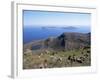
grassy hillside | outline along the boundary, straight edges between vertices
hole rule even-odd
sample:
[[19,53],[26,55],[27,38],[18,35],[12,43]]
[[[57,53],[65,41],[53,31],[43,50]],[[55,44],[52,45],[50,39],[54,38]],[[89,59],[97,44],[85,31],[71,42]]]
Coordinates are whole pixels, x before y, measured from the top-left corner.
[[43,52],[37,54],[33,54],[31,51],[23,55],[24,59],[23,62],[24,60],[23,64],[23,68],[25,69],[29,69],[42,68],[49,68],[64,67],[72,67],[79,66],[77,67],[82,66],[90,66],[91,64],[90,52],[90,48],[86,48],[88,49],[73,50],[69,51],[61,51],[57,52],[56,50],[56,52],[47,50],[43,53]]
[[31,69],[48,68],[65,67],[75,67],[86,66],[90,66],[91,64],[91,53],[90,42],[91,44],[90,37],[90,33],[85,33],[87,34],[81,33],[64,33],[59,36],[57,37],[51,37],[47,39],[43,40],[40,40],[34,41],[30,43],[24,45],[23,60],[23,69]]

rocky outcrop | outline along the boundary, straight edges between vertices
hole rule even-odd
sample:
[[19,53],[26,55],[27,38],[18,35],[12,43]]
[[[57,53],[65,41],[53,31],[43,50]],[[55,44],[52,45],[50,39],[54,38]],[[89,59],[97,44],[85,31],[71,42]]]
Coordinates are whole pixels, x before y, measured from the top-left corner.
[[90,46],[90,38],[91,34],[89,33],[82,33],[68,32],[70,33],[66,32],[57,37],[51,37],[47,39],[43,40],[35,41],[28,44],[24,45],[24,49],[30,48],[32,50],[37,50],[42,49],[40,50],[45,49],[50,49],[59,51],[60,50],[69,50],[78,49],[88,46]]

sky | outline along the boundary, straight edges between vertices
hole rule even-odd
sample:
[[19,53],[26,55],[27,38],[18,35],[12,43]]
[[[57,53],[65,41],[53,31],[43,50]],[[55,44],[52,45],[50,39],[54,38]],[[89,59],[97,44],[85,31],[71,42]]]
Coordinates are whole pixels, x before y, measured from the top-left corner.
[[69,12],[71,13],[65,12],[56,12],[42,11],[38,11],[24,10],[23,13],[23,21],[24,27],[31,26],[31,27],[42,26],[59,26],[57,27],[63,26],[67,26],[65,27],[70,26],[90,26],[91,22],[90,19],[91,21],[91,15],[88,13],[73,13]]

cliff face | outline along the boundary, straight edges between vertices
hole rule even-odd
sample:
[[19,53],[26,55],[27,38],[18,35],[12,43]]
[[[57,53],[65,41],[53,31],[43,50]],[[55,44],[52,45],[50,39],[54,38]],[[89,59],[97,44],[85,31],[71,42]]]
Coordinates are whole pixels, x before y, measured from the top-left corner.
[[59,36],[55,38],[51,37],[45,40],[41,40],[34,42],[31,43],[24,46],[24,48],[29,48],[33,50],[38,49],[45,49],[60,50],[69,50],[78,49],[88,46],[90,47],[90,35],[92,34],[88,33],[70,33],[66,32],[64,33]]

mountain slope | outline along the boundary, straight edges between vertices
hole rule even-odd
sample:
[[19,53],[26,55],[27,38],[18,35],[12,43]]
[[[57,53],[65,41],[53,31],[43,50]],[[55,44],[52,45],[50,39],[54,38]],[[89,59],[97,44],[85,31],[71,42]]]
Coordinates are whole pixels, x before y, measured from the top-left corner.
[[49,37],[49,38],[44,40],[40,40],[34,41],[30,43],[24,45],[24,50],[28,49],[35,50],[45,49],[56,50],[54,51],[58,50],[56,51],[63,50],[71,50],[78,49],[88,46],[90,46],[90,35],[92,34],[88,33],[80,33],[68,32],[70,33],[66,32],[64,33],[59,36],[54,38],[55,37]]

